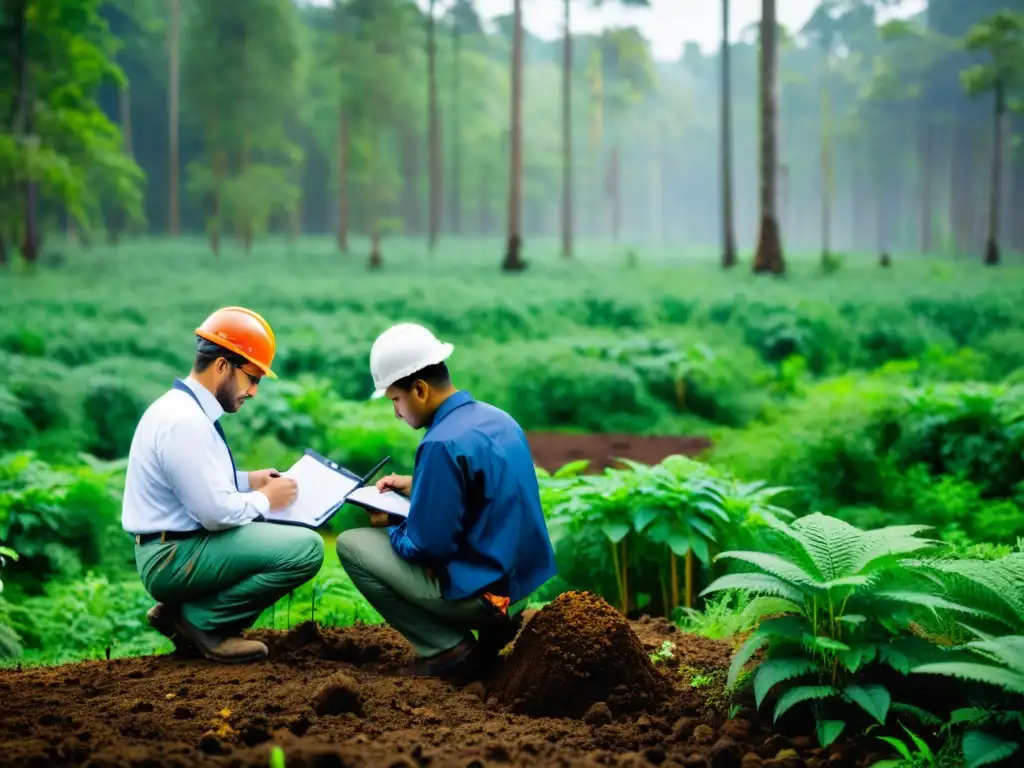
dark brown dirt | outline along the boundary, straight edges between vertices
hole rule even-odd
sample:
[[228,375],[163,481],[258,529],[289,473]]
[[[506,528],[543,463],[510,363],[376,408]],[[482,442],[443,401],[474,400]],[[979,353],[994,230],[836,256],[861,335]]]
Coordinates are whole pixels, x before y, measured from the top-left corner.
[[590,460],[588,472],[598,473],[609,467],[618,466],[616,458],[625,458],[648,464],[656,464],[669,455],[679,454],[689,456],[696,456],[713,445],[706,437],[639,436],[623,434],[575,434],[551,432],[529,432],[527,436],[535,463],[551,473],[568,463],[582,459]]
[[604,702],[614,715],[632,712],[659,705],[670,692],[670,687],[658,673],[625,618],[600,597],[588,592],[566,592],[538,612],[523,629],[494,688],[496,695],[516,713],[555,717],[582,717],[595,703]]
[[[812,732],[781,735],[770,730],[770,711],[762,718],[746,707],[732,715],[718,688],[694,688],[689,681],[694,669],[722,676],[731,646],[677,632],[661,619],[631,623],[640,640],[623,640],[621,623],[603,619],[618,635],[613,647],[629,646],[635,662],[636,641],[649,654],[669,639],[678,668],[659,661],[653,670],[671,694],[643,713],[617,714],[607,700],[593,703],[581,718],[545,718],[515,714],[479,681],[462,687],[439,680],[390,676],[390,668],[411,658],[411,648],[388,627],[358,626],[340,630],[303,625],[288,632],[253,632],[272,648],[269,661],[232,667],[172,656],[120,659],[38,669],[0,671],[0,766],[84,766],[88,768],[180,766],[267,767],[272,746],[283,748],[288,768],[323,766],[638,766],[658,765],[715,768],[798,765],[814,768],[863,765],[867,756],[846,741],[826,750],[815,749]],[[517,643],[526,646],[533,634],[551,636],[548,618],[540,611],[530,618]],[[506,663],[514,664],[515,646]]]

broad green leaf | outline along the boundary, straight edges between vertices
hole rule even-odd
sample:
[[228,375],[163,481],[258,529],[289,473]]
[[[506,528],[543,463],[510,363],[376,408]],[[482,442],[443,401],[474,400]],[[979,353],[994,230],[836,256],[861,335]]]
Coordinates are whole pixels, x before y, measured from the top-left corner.
[[806,658],[793,658],[791,659],[770,659],[762,663],[758,668],[754,678],[755,702],[759,709],[765,697],[775,684],[798,677],[816,670],[817,666],[813,660]]
[[556,470],[553,476],[557,478],[573,477],[583,472],[590,464],[590,459],[581,459],[569,462]]
[[[901,756],[905,760],[913,764],[913,757],[907,745],[900,740],[893,737],[886,736],[882,736],[878,739],[885,742],[894,748]],[[896,761],[896,764],[901,764],[903,761]]]
[[867,644],[851,646],[848,650],[839,652],[839,658],[844,667],[851,672],[855,672],[864,664],[869,662],[875,658],[877,650],[874,645]]
[[842,732],[847,724],[843,721],[833,720],[817,720],[817,736],[821,747],[828,747]]
[[850,646],[844,643],[828,637],[804,634],[804,642],[806,646],[831,651],[850,651]]
[[980,730],[971,730],[964,734],[962,741],[962,747],[966,768],[979,768],[1005,759],[1016,753],[1020,746],[1018,743],[1004,740],[998,737]]
[[857,704],[881,724],[885,723],[891,701],[890,693],[883,685],[850,685],[844,689],[843,694],[851,701]]
[[605,522],[601,524],[601,529],[603,533],[612,543],[616,544],[623,540],[630,531],[631,527],[628,523],[616,522]]
[[779,718],[794,706],[806,701],[824,699],[839,694],[833,686],[816,685],[818,686],[798,686],[790,689],[779,697],[773,717],[773,722],[777,722]]
[[767,615],[778,614],[802,614],[802,606],[784,598],[769,596],[761,596],[753,599],[740,614],[743,621],[754,622],[758,621]]
[[652,506],[643,506],[633,510],[632,519],[633,525],[637,532],[641,533],[660,515],[662,511],[660,508]]
[[732,688],[734,685],[743,667],[758,650],[769,641],[769,637],[760,630],[757,630],[749,636],[743,644],[736,652],[730,664],[727,676],[726,684],[726,688]]
[[963,723],[977,723],[982,721],[986,716],[986,712],[981,709],[973,707],[968,707],[956,709],[952,711],[950,717],[950,724],[955,725]]
[[867,617],[860,614],[847,614],[838,618],[838,621],[846,622],[855,625],[859,625],[867,621]]
[[667,538],[667,543],[675,555],[682,558],[690,548],[692,541],[689,535],[678,532],[674,532]]

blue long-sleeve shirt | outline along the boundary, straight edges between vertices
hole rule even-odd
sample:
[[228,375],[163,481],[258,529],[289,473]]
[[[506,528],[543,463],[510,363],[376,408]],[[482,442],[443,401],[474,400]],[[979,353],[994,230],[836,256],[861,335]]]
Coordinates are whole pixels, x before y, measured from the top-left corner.
[[437,411],[417,450],[408,519],[390,529],[391,546],[405,560],[433,569],[439,577],[445,599],[457,600],[491,591],[517,601],[531,593],[557,573],[553,550],[542,511],[536,473],[526,436],[515,420],[501,409],[475,400],[469,393],[461,391],[449,397]]

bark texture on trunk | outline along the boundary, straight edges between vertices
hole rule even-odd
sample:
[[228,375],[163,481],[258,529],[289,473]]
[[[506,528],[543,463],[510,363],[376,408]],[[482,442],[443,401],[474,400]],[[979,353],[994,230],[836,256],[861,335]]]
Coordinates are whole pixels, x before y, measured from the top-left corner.
[[932,248],[932,209],[934,204],[932,187],[933,133],[926,113],[923,109],[919,129],[920,133],[918,143],[919,151],[918,155],[920,187],[919,195],[920,205],[920,218],[919,247],[922,253],[930,253]]
[[457,20],[452,26],[453,46],[453,61],[451,107],[452,112],[451,117],[452,134],[451,151],[451,178],[449,183],[450,227],[453,234],[457,235],[461,234],[461,152],[459,144],[460,140],[460,106],[459,102],[460,88],[461,42],[461,31]]
[[180,233],[179,168],[180,78],[180,0],[170,0],[170,21],[168,31],[169,65],[168,112],[168,233],[173,238]]
[[984,264],[990,266],[998,265],[1000,261],[999,239],[1000,233],[1000,208],[1002,201],[1002,180],[1003,150],[1007,128],[1005,88],[1002,80],[997,80],[995,84],[993,126],[991,181],[989,208],[988,234],[984,256]]
[[336,238],[339,251],[346,254],[349,252],[348,235],[349,202],[348,193],[347,174],[349,143],[349,123],[346,110],[343,104],[339,106],[338,123],[338,202],[338,214]]
[[738,260],[736,250],[733,199],[732,148],[731,71],[731,59],[729,30],[730,18],[730,0],[721,0],[722,4],[721,119],[721,170],[723,245],[722,265],[726,270],[736,266]]
[[523,57],[523,35],[522,0],[514,0],[514,28],[512,52],[511,123],[509,162],[509,193],[508,238],[507,249],[502,266],[503,271],[522,271],[527,266],[521,254],[522,135],[521,128]]
[[783,274],[785,270],[777,208],[778,164],[778,100],[779,96],[776,0],[762,0],[760,82],[761,107],[760,146],[760,199],[761,217],[757,247],[753,267],[755,273]]
[[441,175],[441,160],[440,127],[437,99],[435,0],[430,0],[428,12],[427,29],[428,63],[428,113],[429,189],[429,206],[428,243],[431,250],[435,248],[439,235],[441,211],[441,196],[442,192]]
[[572,170],[573,158],[572,133],[572,70],[573,54],[571,28],[571,0],[564,0],[563,9],[564,29],[562,94],[563,167],[561,224],[562,236],[562,256],[567,259],[571,258],[573,249],[573,192],[572,188],[573,178]]

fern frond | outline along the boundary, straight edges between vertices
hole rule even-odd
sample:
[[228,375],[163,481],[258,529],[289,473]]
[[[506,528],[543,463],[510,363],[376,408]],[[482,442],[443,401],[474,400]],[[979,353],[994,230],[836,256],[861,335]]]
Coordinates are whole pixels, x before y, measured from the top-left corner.
[[995,616],[999,622],[1017,634],[1024,634],[1024,553],[1014,553],[993,561],[971,560],[938,560],[916,561],[906,564],[912,569],[936,578],[942,584],[950,599],[958,603],[973,606]]
[[799,677],[817,670],[817,665],[811,658],[770,659],[764,662],[759,666],[754,678],[754,685],[756,705],[759,709],[765,697],[774,685],[781,682]]
[[734,559],[754,565],[767,573],[793,585],[808,587],[815,587],[819,586],[818,582],[815,577],[796,564],[772,554],[748,551],[727,551],[718,555],[715,559]]
[[798,602],[804,598],[802,593],[778,577],[760,573],[735,573],[722,576],[715,580],[701,591],[700,596],[723,590],[738,589],[760,594],[774,596]]
[[961,679],[987,683],[1004,689],[1012,693],[1024,695],[1024,674],[986,664],[967,662],[940,662],[918,666],[911,669],[913,673],[944,675]]

